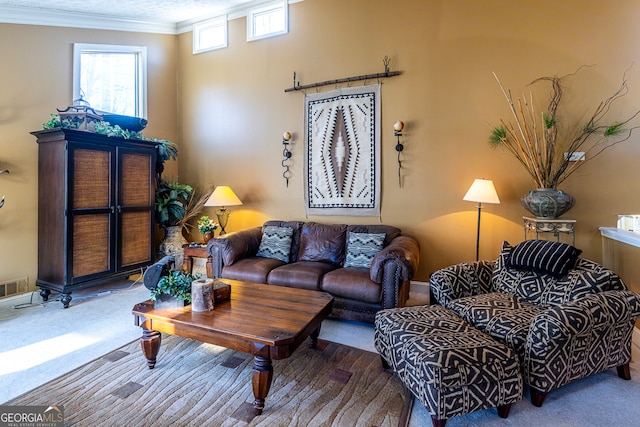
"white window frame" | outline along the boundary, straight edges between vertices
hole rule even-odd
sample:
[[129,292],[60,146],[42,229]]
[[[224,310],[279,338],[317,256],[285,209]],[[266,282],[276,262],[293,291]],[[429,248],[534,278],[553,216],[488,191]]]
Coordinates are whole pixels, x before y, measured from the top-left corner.
[[[247,12],[247,41],[253,41],[288,33],[289,24],[288,13],[288,0],[281,0],[268,3],[255,8],[249,9]],[[254,34],[255,20],[256,16],[266,12],[277,10],[278,9],[283,9],[284,13],[284,29],[282,30],[264,34],[257,36]]]
[[[228,47],[228,32],[227,15],[223,15],[209,20],[198,23],[193,25],[193,54],[197,54],[205,52],[224,48]],[[220,44],[212,46],[202,47],[200,43],[200,37],[201,33],[209,29],[218,27],[222,27],[224,30],[224,41]]]
[[81,64],[81,54],[88,52],[117,53],[135,53],[137,58],[136,65],[136,71],[137,87],[135,113],[135,117],[147,118],[147,50],[146,46],[111,45],[103,44],[74,43],[73,62],[73,95],[72,100],[78,100],[81,96],[80,78]]

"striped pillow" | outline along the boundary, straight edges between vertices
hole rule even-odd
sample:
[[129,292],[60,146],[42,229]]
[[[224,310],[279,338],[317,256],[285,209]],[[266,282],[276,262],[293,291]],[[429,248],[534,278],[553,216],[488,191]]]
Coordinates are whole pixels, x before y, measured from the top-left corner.
[[288,263],[290,259],[290,254],[293,229],[289,227],[265,226],[263,232],[259,248],[255,256],[276,259]]
[[382,250],[386,233],[362,233],[348,232],[347,245],[347,252],[344,267],[369,268],[375,255]]
[[515,246],[512,250],[506,262],[508,268],[513,268],[525,270],[529,270],[544,274],[549,274],[559,278],[565,276],[575,264],[582,251],[572,246],[565,243],[541,240],[526,240]]

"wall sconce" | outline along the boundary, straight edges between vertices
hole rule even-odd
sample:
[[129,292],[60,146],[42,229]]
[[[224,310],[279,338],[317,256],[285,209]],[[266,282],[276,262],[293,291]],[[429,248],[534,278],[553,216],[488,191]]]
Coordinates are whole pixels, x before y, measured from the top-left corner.
[[402,136],[402,131],[404,127],[404,123],[401,121],[396,121],[393,126],[394,128],[394,134],[397,138],[397,143],[395,149],[398,154],[398,181],[399,187],[402,187],[401,178],[401,174],[402,162],[400,158],[400,153],[403,151],[404,147],[400,140],[400,136]]
[[281,163],[283,168],[286,168],[282,174],[286,182],[286,186],[288,187],[289,178],[290,178],[292,174],[290,170],[290,161],[292,154],[288,148],[289,142],[292,137],[291,133],[287,131],[283,133],[282,138],[283,150],[283,154],[284,158]]

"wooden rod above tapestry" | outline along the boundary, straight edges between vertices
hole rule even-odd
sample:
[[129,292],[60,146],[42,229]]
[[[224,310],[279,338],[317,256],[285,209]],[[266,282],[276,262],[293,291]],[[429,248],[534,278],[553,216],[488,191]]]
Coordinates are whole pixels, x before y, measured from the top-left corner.
[[386,56],[383,59],[383,63],[385,67],[385,71],[381,73],[369,74],[343,78],[308,84],[301,85],[299,81],[296,81],[296,72],[293,73],[293,87],[284,89],[284,92],[289,92],[301,90],[323,86],[358,81],[376,79],[391,77],[400,75],[400,71],[389,71],[390,58]]
[[296,86],[284,89],[284,92],[288,92],[307,89],[311,88],[342,83],[382,78],[395,76],[400,75],[400,71],[393,71],[393,72],[370,74],[358,76],[344,78],[324,81],[316,83],[301,85],[299,84]]

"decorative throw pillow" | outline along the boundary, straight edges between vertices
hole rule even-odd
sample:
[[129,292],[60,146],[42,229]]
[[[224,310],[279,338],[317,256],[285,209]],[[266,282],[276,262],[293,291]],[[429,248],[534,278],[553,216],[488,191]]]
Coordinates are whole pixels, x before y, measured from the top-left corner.
[[386,233],[360,233],[348,232],[347,241],[347,252],[344,267],[370,268],[372,260],[376,254],[382,250]]
[[558,278],[565,276],[574,265],[582,251],[572,246],[565,243],[541,240],[527,240],[520,243],[513,248],[507,260],[507,267],[538,272],[544,274],[549,274]]
[[256,256],[276,259],[288,263],[290,259],[290,253],[293,229],[289,227],[265,226],[263,232],[259,248]]

